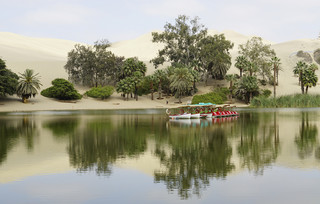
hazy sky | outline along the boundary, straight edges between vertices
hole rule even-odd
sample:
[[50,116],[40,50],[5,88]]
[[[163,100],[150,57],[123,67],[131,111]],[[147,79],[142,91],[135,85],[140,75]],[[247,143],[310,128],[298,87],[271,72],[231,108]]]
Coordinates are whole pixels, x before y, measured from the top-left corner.
[[85,42],[90,44],[99,39],[107,39],[112,42],[136,38],[141,35],[154,30],[162,30],[166,22],[174,23],[175,18],[181,13],[191,17],[200,16],[200,22],[208,28],[220,31],[231,30],[247,35],[257,35],[271,41],[278,42],[304,38],[316,39],[319,35],[320,29],[320,0],[314,0],[111,0],[0,0],[1,9],[0,32],[10,32],[35,37],[57,38]]

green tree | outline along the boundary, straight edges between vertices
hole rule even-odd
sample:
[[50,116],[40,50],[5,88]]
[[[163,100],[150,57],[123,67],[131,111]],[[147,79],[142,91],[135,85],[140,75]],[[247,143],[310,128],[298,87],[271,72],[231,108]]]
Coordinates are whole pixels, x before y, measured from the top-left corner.
[[156,71],[155,69],[154,76],[156,78],[158,85],[158,99],[162,99],[162,87],[164,80],[165,82],[168,77],[167,73],[163,70],[161,70],[157,69]]
[[236,74],[229,74],[225,76],[226,80],[230,82],[230,86],[229,87],[231,97],[232,99],[233,89],[233,83],[240,77]]
[[110,86],[103,86],[105,87],[97,86],[99,87],[94,87],[90,89],[90,90],[85,93],[87,96],[95,98],[99,98],[103,100],[109,97],[113,94],[114,90],[114,87]]
[[77,84],[81,84],[83,85],[93,87],[91,86],[105,85],[109,78],[115,80],[120,75],[119,70],[122,63],[123,58],[115,56],[112,52],[106,50],[106,48],[110,46],[110,43],[106,40],[105,40],[95,42],[94,46],[88,46],[76,44],[74,49],[71,50],[68,54],[68,60],[65,66],[65,68],[68,73],[70,80]]
[[248,60],[243,56],[238,56],[236,59],[235,67],[239,69],[240,71],[240,77],[242,77],[243,70],[245,69],[245,66],[246,68],[248,64]]
[[254,76],[252,75],[258,71],[258,67],[257,64],[256,64],[252,62],[248,62],[246,65],[246,67],[244,67],[244,71],[248,73],[249,76]]
[[164,32],[161,33],[155,32],[152,33],[153,39],[151,40],[155,43],[164,43],[164,48],[158,52],[158,56],[150,61],[157,67],[165,62],[169,62],[173,65],[180,64],[184,65],[188,67],[196,65],[199,63],[199,57],[198,59],[199,50],[197,46],[200,41],[207,35],[207,30],[201,23],[200,25],[198,16],[192,19],[184,15],[179,15],[174,25],[168,22],[164,27]]
[[[145,64],[141,61],[137,60],[139,59],[135,57],[134,58],[130,58],[126,59],[123,63],[122,69],[123,77],[125,80],[120,83],[120,86],[121,86],[125,85],[122,83],[127,82],[131,84],[127,87],[123,89],[127,91],[129,90],[128,87],[132,85],[133,85],[133,88],[130,93],[134,92],[134,97],[137,101],[138,99],[138,89],[142,80],[145,75],[147,69]],[[120,91],[120,92],[125,93],[121,91]],[[118,89],[120,90],[122,88]]]
[[176,95],[179,99],[179,103],[181,103],[181,97],[191,90],[192,86],[192,82],[193,78],[191,74],[188,69],[189,68],[177,68],[174,70],[174,74],[170,77],[170,81],[171,81],[170,87],[176,94]]
[[276,57],[272,57],[271,60],[271,64],[273,67],[274,75],[273,79],[274,93],[274,98],[276,98],[276,85],[278,85],[277,81],[276,83],[277,74],[279,70],[279,67],[281,63],[280,64],[280,59],[275,56]]
[[127,77],[121,80],[117,83],[116,90],[118,93],[122,93],[124,97],[126,94],[127,96],[126,100],[129,100],[129,94],[133,92],[134,90],[134,84],[131,78],[132,77]]
[[215,79],[224,79],[225,76],[231,65],[231,57],[229,51],[229,50],[233,48],[234,44],[229,41],[225,38],[224,34],[219,34],[221,35],[208,36],[204,38],[202,38],[199,44],[198,49],[200,50],[199,55],[198,53],[200,63],[206,72],[207,72],[206,76],[206,80],[207,82],[207,77],[209,74]]
[[0,58],[0,96],[12,95],[16,93],[16,88],[18,83],[18,79],[19,79],[18,75],[14,73],[10,70],[6,68],[6,66],[5,61]]
[[244,99],[249,104],[252,99],[253,95],[259,92],[258,80],[257,79],[255,76],[244,76],[237,82],[235,91],[236,97],[237,95],[240,99]]
[[244,44],[239,45],[239,54],[245,57],[250,62],[256,65],[257,67],[257,73],[258,71],[264,80],[267,76],[270,80],[270,76],[271,77],[269,73],[270,73],[271,67],[267,66],[269,62],[270,58],[274,57],[275,56],[275,52],[272,48],[271,50],[271,45],[266,45],[262,42],[262,38],[260,37],[253,37]]
[[17,95],[22,98],[23,103],[27,103],[27,99],[31,98],[31,96],[36,97],[34,96],[38,93],[37,89],[40,89],[40,86],[42,86],[39,79],[39,73],[35,74],[34,75],[34,71],[30,69],[26,69],[24,73],[20,73],[19,80],[17,87]]
[[78,91],[74,88],[73,84],[66,80],[61,78],[56,78],[58,79],[55,79],[51,82],[53,86],[50,87],[42,91],[41,90],[41,95],[45,96],[46,97],[53,98],[61,100],[74,100],[81,99],[82,97],[82,95],[78,93]]
[[311,87],[316,86],[318,81],[318,78],[314,71],[310,68],[310,65],[308,68],[303,71],[302,76],[302,83],[305,88],[305,92],[307,95],[308,91],[308,88]]

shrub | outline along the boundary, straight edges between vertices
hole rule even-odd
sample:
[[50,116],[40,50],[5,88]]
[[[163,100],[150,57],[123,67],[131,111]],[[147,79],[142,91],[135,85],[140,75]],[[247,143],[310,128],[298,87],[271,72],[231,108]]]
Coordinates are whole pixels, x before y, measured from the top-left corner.
[[114,91],[114,87],[110,86],[103,86],[105,87],[97,86],[99,87],[94,87],[90,89],[90,90],[85,93],[86,95],[90,97],[95,98],[105,99],[112,95]]
[[53,86],[50,87],[42,91],[41,90],[41,95],[45,96],[46,97],[53,98],[61,100],[72,100],[81,99],[82,97],[82,95],[78,93],[78,91],[74,88],[73,84],[66,80],[61,78],[58,78],[54,80],[53,79],[52,84]]
[[215,91],[206,94],[200,95],[195,95],[192,100],[192,104],[205,103],[222,104],[227,100],[227,95],[230,93],[229,89],[224,87],[225,88],[217,88],[213,90]]
[[267,98],[271,95],[272,92],[268,89],[263,89],[261,95]]
[[255,97],[251,102],[250,106],[253,107],[269,108],[274,107],[289,108],[294,107],[298,108],[307,107],[320,107],[320,95],[297,94],[296,94],[294,95],[289,95],[277,97],[276,99],[272,98],[267,98],[263,96]]

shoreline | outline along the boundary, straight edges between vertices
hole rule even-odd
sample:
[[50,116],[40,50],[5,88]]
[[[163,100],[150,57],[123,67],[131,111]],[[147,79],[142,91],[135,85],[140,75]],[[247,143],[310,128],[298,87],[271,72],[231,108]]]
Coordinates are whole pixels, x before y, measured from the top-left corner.
[[[29,99],[27,104],[22,103],[20,99],[14,96],[9,96],[4,98],[0,98],[0,113],[13,112],[24,112],[47,111],[75,111],[106,110],[136,110],[160,109],[175,108],[187,104],[188,101],[191,101],[192,97],[186,97],[182,99],[182,103],[175,103],[179,100],[174,97],[170,97],[161,99],[157,99],[151,100],[150,95],[144,96],[139,96],[139,100],[129,99],[129,101],[125,101],[120,95],[114,93],[110,98],[103,100],[94,99],[89,97],[76,101],[59,101],[54,99],[48,98],[38,95],[34,98]],[[248,104],[234,103],[235,107],[248,107]]]

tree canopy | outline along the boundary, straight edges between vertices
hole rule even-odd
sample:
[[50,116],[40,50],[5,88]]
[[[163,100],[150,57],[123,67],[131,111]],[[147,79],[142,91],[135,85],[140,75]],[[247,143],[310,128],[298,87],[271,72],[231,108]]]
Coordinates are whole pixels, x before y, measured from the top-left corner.
[[95,42],[94,46],[88,46],[77,44],[73,50],[68,53],[68,60],[65,66],[66,71],[68,72],[69,78],[74,83],[92,87],[93,86],[97,87],[98,85],[102,85],[106,84],[108,80],[116,80],[119,78],[121,65],[124,58],[115,56],[112,52],[106,50],[111,44],[106,40],[105,40]]
[[42,84],[40,83],[39,74],[40,73],[34,74],[34,70],[28,69],[26,69],[24,73],[20,73],[19,80],[17,87],[17,95],[22,98],[23,102],[26,103],[27,101],[27,99],[31,98],[32,95],[34,98],[37,93],[38,95],[38,90]]
[[18,83],[18,79],[19,79],[18,75],[14,73],[10,70],[6,68],[6,66],[5,61],[0,58],[0,96],[12,95],[16,93],[16,87]]
[[66,80],[61,78],[57,78],[51,82],[53,86],[50,87],[42,91],[41,90],[41,95],[45,96],[46,97],[53,98],[61,100],[70,100],[81,99],[82,97],[82,95],[78,93],[78,91],[74,88],[73,84]]

